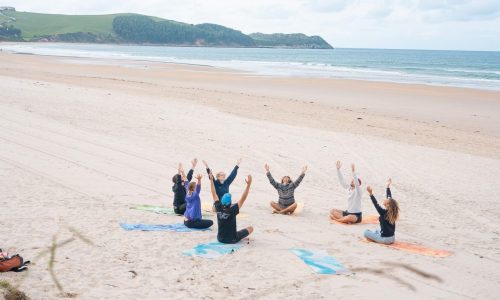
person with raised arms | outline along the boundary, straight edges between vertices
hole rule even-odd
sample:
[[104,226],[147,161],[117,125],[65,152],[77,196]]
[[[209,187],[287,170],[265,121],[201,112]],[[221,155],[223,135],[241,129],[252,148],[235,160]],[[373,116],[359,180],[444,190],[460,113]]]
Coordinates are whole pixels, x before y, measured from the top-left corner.
[[[214,184],[218,198],[222,199],[223,195],[227,193],[229,193],[229,187],[236,177],[239,166],[242,160],[243,159],[239,158],[235,166],[228,177],[226,179],[226,173],[222,171],[218,172],[215,177]],[[212,170],[209,168],[208,164],[204,159],[203,162],[206,168],[207,174],[212,174]]]
[[303,179],[308,168],[307,165],[303,167],[302,171],[299,177],[293,182],[290,176],[283,176],[280,183],[276,182],[272,176],[270,172],[270,167],[266,162],[265,166],[266,174],[268,178],[270,183],[278,192],[279,197],[278,202],[272,201],[270,204],[273,210],[273,213],[284,214],[291,214],[295,211],[297,207],[297,203],[295,202],[294,193],[295,190],[300,184]]
[[336,162],[337,173],[340,185],[347,190],[347,210],[343,211],[338,209],[332,209],[330,212],[330,217],[332,220],[348,224],[360,223],[362,220],[361,204],[362,192],[360,187],[361,185],[361,180],[357,175],[355,171],[355,165],[353,164],[351,165],[352,175],[352,179],[349,185],[346,183],[340,170],[342,165],[340,161]]
[[364,237],[372,241],[379,243],[386,244],[390,244],[394,243],[395,239],[395,234],[396,222],[399,217],[399,213],[400,209],[397,201],[392,198],[392,194],[390,188],[393,179],[389,178],[387,182],[386,189],[386,198],[383,202],[384,208],[379,205],[373,193],[372,187],[368,186],[367,189],[373,204],[379,214],[379,221],[381,229],[376,231],[366,230],[364,233]]
[[184,225],[189,228],[200,229],[205,229],[210,227],[213,225],[213,221],[211,220],[202,219],[200,194],[201,190],[201,183],[202,175],[197,175],[196,178],[197,182],[186,182],[185,187],[187,191],[186,200],[187,206],[184,215],[185,218]]
[[174,196],[173,205],[175,214],[182,215],[185,213],[186,207],[186,194],[185,181],[190,182],[193,176],[194,170],[198,162],[195,157],[191,162],[192,166],[187,175],[184,173],[184,169],[182,163],[179,163],[178,168],[178,173],[174,175],[172,179],[173,183],[172,190],[174,192]]
[[237,231],[237,226],[236,217],[243,206],[248,196],[253,177],[250,175],[245,179],[246,185],[244,192],[240,199],[237,203],[232,204],[232,196],[229,192],[224,194],[221,199],[217,194],[214,177],[210,173],[211,189],[212,195],[214,202],[214,206],[217,213],[218,229],[217,238],[219,242],[229,244],[234,244],[247,237],[254,231],[253,227],[249,226],[244,229]]

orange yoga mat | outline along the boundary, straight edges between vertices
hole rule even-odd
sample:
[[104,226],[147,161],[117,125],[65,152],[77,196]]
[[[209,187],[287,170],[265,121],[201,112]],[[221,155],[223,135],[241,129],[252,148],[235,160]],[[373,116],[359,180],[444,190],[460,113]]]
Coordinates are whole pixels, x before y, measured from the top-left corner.
[[406,242],[397,241],[390,245],[387,245],[373,242],[367,239],[363,239],[364,242],[377,244],[382,246],[399,250],[405,251],[411,253],[427,256],[442,258],[447,257],[453,254],[453,251],[434,249],[419,245]]
[[379,222],[379,216],[373,215],[365,215],[367,216],[362,216],[362,222],[360,223],[348,224],[340,222],[333,220],[330,219],[330,223],[334,224],[347,225],[366,224],[378,224]]

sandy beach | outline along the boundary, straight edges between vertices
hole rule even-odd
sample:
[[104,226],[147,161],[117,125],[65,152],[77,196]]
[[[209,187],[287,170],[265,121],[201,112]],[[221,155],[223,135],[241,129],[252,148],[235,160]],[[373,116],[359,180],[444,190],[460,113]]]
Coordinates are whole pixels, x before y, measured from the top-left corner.
[[[89,245],[78,239],[57,250],[54,269],[64,291],[80,299],[305,299],[496,299],[500,287],[500,92],[460,88],[316,78],[269,77],[204,66],[165,64],[143,61],[84,59],[0,53],[0,227],[0,246],[32,260],[51,245],[55,234],[59,242],[74,235],[68,228],[74,228],[94,243]],[[162,224],[181,222],[182,218],[129,209],[136,204],[172,206],[171,178],[179,161],[188,166],[193,157],[207,160],[214,169],[229,172],[238,158],[244,158],[237,178],[230,188],[235,198],[242,194],[247,173],[255,177],[248,199],[242,210],[248,217],[238,219],[238,227],[254,225],[249,244],[231,255],[212,260],[182,256],[182,251],[216,239],[217,225],[207,232],[180,233],[166,232],[128,232],[118,227],[120,222]],[[395,237],[399,240],[454,252],[447,258],[433,258],[361,242],[364,229],[377,229],[378,225],[341,226],[329,223],[328,210],[346,207],[346,195],[336,179],[335,160],[344,162],[343,172],[347,177],[349,163],[355,162],[365,190],[369,183],[381,201],[386,178],[393,177],[393,197],[398,199],[402,212]],[[305,163],[310,168],[295,197],[306,206],[300,214],[290,216],[272,215],[269,205],[278,195],[267,180],[263,167],[267,161],[275,178],[286,174],[296,179]],[[35,300],[62,297],[48,272],[48,254],[36,260],[27,273],[0,273],[0,279],[6,279]],[[318,275],[290,252],[290,248],[323,249],[356,273],[350,276]],[[194,173],[203,174],[202,201],[210,201],[208,179],[201,162]],[[435,276],[427,278],[387,262],[402,263]],[[363,199],[363,214],[377,214],[367,193]]]

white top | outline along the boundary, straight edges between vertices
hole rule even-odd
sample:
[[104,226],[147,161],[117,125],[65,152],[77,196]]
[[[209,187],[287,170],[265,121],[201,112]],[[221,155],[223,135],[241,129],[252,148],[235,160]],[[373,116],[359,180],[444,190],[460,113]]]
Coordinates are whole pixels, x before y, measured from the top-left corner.
[[352,213],[361,213],[361,205],[362,191],[360,187],[357,175],[354,171],[352,174],[355,187],[352,189],[351,185],[346,183],[341,172],[337,168],[337,173],[339,181],[342,187],[348,190],[348,199],[347,212]]

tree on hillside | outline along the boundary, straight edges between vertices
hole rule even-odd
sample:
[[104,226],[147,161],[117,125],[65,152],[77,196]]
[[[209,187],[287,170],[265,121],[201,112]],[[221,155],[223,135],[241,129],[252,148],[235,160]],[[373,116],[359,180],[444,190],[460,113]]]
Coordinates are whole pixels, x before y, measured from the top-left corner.
[[12,25],[6,25],[8,26],[2,25],[0,25],[0,40],[21,40],[21,30],[16,28]]

